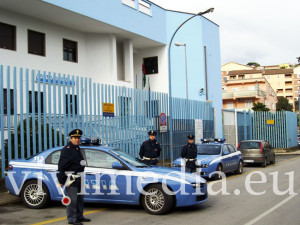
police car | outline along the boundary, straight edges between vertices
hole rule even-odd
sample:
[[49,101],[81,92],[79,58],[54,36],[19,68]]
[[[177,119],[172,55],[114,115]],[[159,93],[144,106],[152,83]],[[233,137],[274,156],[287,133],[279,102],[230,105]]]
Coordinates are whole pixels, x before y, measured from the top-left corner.
[[[85,195],[84,200],[86,202],[143,205],[144,209],[151,214],[164,214],[170,212],[173,207],[192,206],[203,202],[207,200],[207,190],[206,181],[202,178],[196,175],[183,173],[175,171],[169,168],[159,167],[149,167],[123,151],[109,147],[95,146],[80,146],[86,165],[82,181],[81,192]],[[44,208],[50,200],[59,201],[63,198],[63,193],[62,189],[58,187],[56,175],[58,167],[58,163],[62,147],[56,147],[40,153],[27,159],[10,161],[5,181],[6,187],[11,194],[21,197],[24,204],[30,208]]]
[[[231,144],[225,143],[226,139],[201,139],[202,143],[197,144],[197,158],[196,162],[197,168],[197,173],[202,177],[207,178],[222,179],[222,172],[226,173],[230,172],[234,172],[240,175],[243,171],[243,159],[241,153],[234,148]],[[181,158],[177,158],[172,164],[173,169],[178,170],[184,171],[185,160]]]

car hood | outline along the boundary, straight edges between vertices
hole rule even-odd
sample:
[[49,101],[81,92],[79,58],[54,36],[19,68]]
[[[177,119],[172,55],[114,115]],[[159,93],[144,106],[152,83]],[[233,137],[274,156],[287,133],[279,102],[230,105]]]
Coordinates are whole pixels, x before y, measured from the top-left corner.
[[154,177],[159,179],[163,179],[176,181],[186,183],[206,183],[206,180],[202,178],[199,176],[189,173],[182,172],[174,170],[170,168],[153,166],[154,167],[141,168],[137,168],[137,170],[135,171],[142,172],[140,175],[143,175],[143,172],[145,175],[149,175],[149,177]]
[[208,164],[212,161],[221,156],[217,155],[197,155],[197,161],[199,165],[202,164]]
[[[197,161],[198,165],[204,164],[208,164],[212,161],[221,156],[217,155],[197,155]],[[173,164],[183,165],[183,163],[184,163],[182,158],[181,157],[173,161]]]

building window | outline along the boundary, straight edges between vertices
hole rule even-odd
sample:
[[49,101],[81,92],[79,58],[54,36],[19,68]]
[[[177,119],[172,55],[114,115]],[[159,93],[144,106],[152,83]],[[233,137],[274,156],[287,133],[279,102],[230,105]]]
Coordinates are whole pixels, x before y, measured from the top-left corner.
[[38,97],[38,93],[36,90],[34,93],[34,103],[33,105],[32,96],[33,98],[32,93],[32,91],[29,91],[29,113],[33,113],[32,107],[34,107],[35,114],[39,113],[38,112],[38,107],[40,103],[41,113],[45,112],[44,111],[44,106],[43,101],[44,103],[43,98],[44,100],[43,96],[43,92],[40,92],[40,102],[39,104]]
[[246,100],[245,103],[245,107],[248,108],[252,108],[253,107],[252,100]]
[[144,58],[143,60],[145,68],[145,73],[146,75],[151,74],[157,74],[158,72],[158,58],[157,56],[155,57]]
[[239,75],[239,79],[245,79],[245,75]]
[[142,0],[139,0],[139,11],[144,13],[148,15],[151,15],[151,4],[148,3]]
[[[75,113],[73,114],[77,115],[77,95],[74,95],[74,103],[73,100],[73,95],[70,95],[66,94],[66,114],[71,114]],[[69,102],[68,97],[70,100],[70,104],[69,106]],[[74,111],[73,109],[74,106]]]
[[78,62],[77,51],[77,42],[76,42],[69,40],[63,39],[63,59],[66,61],[74,62]]
[[16,27],[8,24],[2,23],[0,21],[0,48],[12,50],[16,50]]
[[[13,89],[10,89],[10,99],[9,97],[10,101],[9,99],[10,103],[10,114],[14,114],[14,102],[13,93],[14,95]],[[4,100],[3,98],[4,102],[3,106],[4,108],[4,114],[7,114],[8,109],[7,108],[7,89],[3,89],[3,96]]]
[[43,33],[38,32],[30,30],[28,30],[28,53],[34,54],[42,56],[45,56],[45,34]]
[[133,8],[137,8],[135,6],[135,0],[122,0],[122,3]]

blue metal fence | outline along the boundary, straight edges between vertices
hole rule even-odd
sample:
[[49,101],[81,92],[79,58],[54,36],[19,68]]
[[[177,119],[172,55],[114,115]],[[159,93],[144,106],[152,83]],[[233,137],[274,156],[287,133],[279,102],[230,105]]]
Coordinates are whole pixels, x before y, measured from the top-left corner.
[[[138,156],[139,149],[142,142],[148,139],[147,130],[154,129],[158,131],[157,139],[162,145],[162,159],[169,158],[170,154],[168,133],[159,133],[159,116],[162,112],[169,116],[168,99],[168,94],[95,83],[89,78],[19,68],[0,65],[0,120],[1,134],[0,138],[1,156],[1,175],[4,176],[5,169],[9,160],[29,157],[48,148],[66,145],[68,133],[73,129],[78,128],[83,130],[85,136],[101,138],[103,144],[124,150],[134,156]],[[195,119],[203,120],[203,137],[213,137],[214,131],[214,116],[212,103],[173,98],[173,130],[174,134],[173,143],[175,157],[179,156],[181,148],[186,141],[186,135],[195,132]],[[103,103],[113,104],[114,116],[109,117],[103,115]]]
[[277,112],[253,112],[252,125],[253,123],[253,139],[264,140],[268,141],[272,147],[277,148],[286,148],[293,147],[297,146],[297,117],[296,113],[283,111],[279,111]]

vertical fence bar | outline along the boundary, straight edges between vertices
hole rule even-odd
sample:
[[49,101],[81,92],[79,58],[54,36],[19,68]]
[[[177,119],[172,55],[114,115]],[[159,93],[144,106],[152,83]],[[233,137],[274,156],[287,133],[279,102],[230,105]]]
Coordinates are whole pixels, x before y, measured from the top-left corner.
[[44,149],[42,150],[46,150],[47,148],[48,141],[46,140],[48,140],[47,135],[47,116],[46,99],[46,94],[47,96],[46,87],[46,73],[44,70],[43,77],[43,129],[44,127],[43,131],[44,143]]
[[79,78],[80,77],[76,76],[76,83],[73,85],[76,85],[76,94],[77,98],[76,99],[76,113],[77,111],[76,118],[76,127],[80,127],[82,130],[81,126],[83,125],[80,125],[80,118],[79,103],[80,103],[79,98],[80,95],[78,94],[80,93],[79,90]]
[[89,115],[91,115],[87,117],[87,122],[89,123],[89,127],[88,125],[90,132],[89,130],[89,134],[91,137],[93,132],[92,127],[92,123],[93,125],[92,118],[92,85],[91,78],[89,78]]
[[63,109],[63,124],[64,130],[63,128],[64,132],[64,141],[63,145],[66,145],[67,143],[68,130],[67,129],[67,122],[66,107],[67,103],[66,98],[66,90],[65,86],[66,80],[66,76],[67,75],[63,74],[63,86],[62,84],[63,92],[62,90],[63,97],[62,95],[63,103],[62,101]]
[[[36,103],[35,88],[35,81],[34,83],[35,77],[35,72],[33,69],[31,72],[31,94],[32,104],[31,108],[32,128],[32,133],[33,131],[32,137],[32,141],[33,145],[32,154],[35,155],[37,151],[36,146],[36,109],[35,111],[36,107],[35,101]],[[39,85],[39,81],[37,79],[37,85]],[[39,105],[39,102],[38,103]]]
[[13,102],[14,108],[13,108],[14,126],[14,154],[15,152],[14,158],[17,159],[19,158],[18,153],[18,124],[17,117],[18,113],[17,100],[17,92],[16,83],[17,81],[16,77],[17,71],[16,67],[14,67],[13,72]]
[[30,157],[31,154],[30,139],[31,132],[30,131],[29,111],[29,71],[30,70],[26,69],[25,82],[25,89],[26,107],[26,143],[27,149],[26,156],[27,158]]
[[[57,98],[58,102],[58,111],[59,127],[59,146],[62,146],[63,145],[62,128],[62,113],[61,115],[62,110],[61,105],[62,105],[61,100],[62,99],[61,92],[61,85],[63,81],[62,80],[61,74],[59,72],[58,77],[58,94]],[[65,132],[64,133],[65,135]]]
[[76,123],[77,120],[75,119],[77,112],[78,111],[75,111],[77,103],[75,101],[75,96],[77,97],[77,95],[75,95],[75,84],[74,76],[72,76],[72,78],[70,82],[71,82],[70,84],[72,88],[72,105],[71,103],[72,109],[72,123],[71,130],[73,130],[77,128]]
[[67,128],[66,133],[69,133],[71,130],[71,119],[72,111],[71,113],[72,108],[71,105],[71,101],[70,84],[70,75],[67,75],[67,85],[66,83],[67,92],[66,96],[67,98],[65,104],[67,105],[66,109],[67,109],[66,113],[67,119]]
[[[52,148],[53,144],[52,146],[52,114],[51,101],[52,103],[51,96],[51,80],[53,80],[52,74],[49,71],[48,76],[48,94],[47,92],[48,96],[48,119],[49,117],[48,122],[49,126],[48,128],[49,144],[49,148]],[[54,86],[54,83],[53,84]],[[47,133],[46,134],[47,136]]]
[[53,116],[54,132],[54,147],[57,147],[58,146],[57,133],[57,103],[56,90],[57,80],[56,73],[53,73],[53,88],[52,86],[53,90]]
[[25,150],[24,145],[24,129],[23,112],[24,111],[23,104],[23,68],[20,68],[19,80],[20,84],[19,96],[20,100],[20,139],[21,155],[21,159],[24,159],[25,154],[24,151]]
[[[1,176],[4,177],[5,175],[5,161],[6,157],[4,143],[4,105],[0,103],[0,117],[1,135]],[[0,99],[1,103],[5,102],[4,101],[3,90],[3,70],[3,65],[0,65]],[[9,88],[6,89],[9,90]]]

